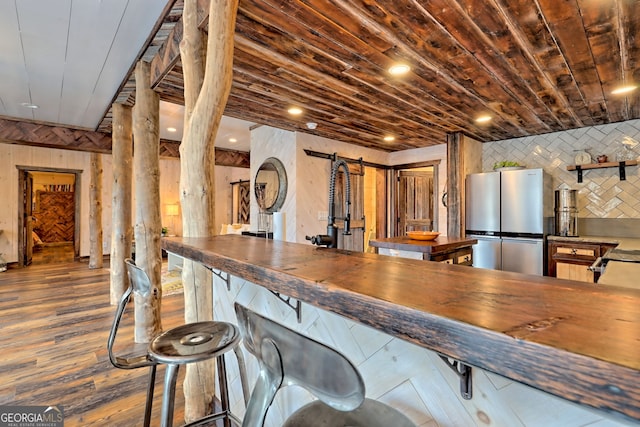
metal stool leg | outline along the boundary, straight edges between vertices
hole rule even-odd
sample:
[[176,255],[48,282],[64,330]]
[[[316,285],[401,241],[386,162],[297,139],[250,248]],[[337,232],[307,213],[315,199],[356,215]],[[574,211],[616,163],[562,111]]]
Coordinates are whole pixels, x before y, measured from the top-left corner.
[[161,412],[161,427],[172,427],[174,411],[175,388],[179,369],[179,365],[175,364],[167,364],[165,372],[163,396]]
[[224,354],[216,358],[219,381],[221,407],[222,411],[225,415],[223,419],[224,421],[224,427],[231,427],[229,415],[230,413],[230,405],[226,372],[226,364]]
[[248,403],[250,396],[250,391],[248,385],[247,377],[246,368],[244,357],[242,350],[239,345],[234,348],[234,352],[236,356],[238,364],[242,390],[244,399],[245,408]]
[[151,365],[149,372],[148,386],[145,406],[145,410],[143,426],[145,427],[149,427],[151,418],[153,400],[155,383],[156,371],[156,365]]

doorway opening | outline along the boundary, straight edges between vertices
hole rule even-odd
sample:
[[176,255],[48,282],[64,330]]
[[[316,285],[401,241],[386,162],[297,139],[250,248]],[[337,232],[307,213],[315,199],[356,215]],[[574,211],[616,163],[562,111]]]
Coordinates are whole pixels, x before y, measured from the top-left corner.
[[23,267],[33,264],[46,264],[60,262],[71,262],[79,257],[80,215],[80,183],[81,171],[55,168],[40,168],[24,166],[17,166],[19,174],[19,180],[18,203],[19,211],[18,215],[20,232],[18,238],[18,256],[19,266]]

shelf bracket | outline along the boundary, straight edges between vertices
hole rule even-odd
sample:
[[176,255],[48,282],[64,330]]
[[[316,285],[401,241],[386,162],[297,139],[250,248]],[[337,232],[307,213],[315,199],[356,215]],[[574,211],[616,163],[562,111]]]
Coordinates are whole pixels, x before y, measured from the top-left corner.
[[619,164],[619,176],[621,181],[624,180],[626,180],[625,161],[620,161]]
[[439,354],[439,356],[445,363],[459,378],[460,382],[460,393],[464,400],[468,400],[472,399],[472,370],[471,366],[465,364],[459,361],[451,359],[445,356]]
[[205,266],[205,267],[218,277],[224,282],[226,283],[227,289],[229,291],[231,290],[230,283],[230,274],[222,271],[216,271],[215,269]]
[[577,177],[577,181],[578,183],[582,183],[583,181],[583,170],[581,166],[582,165],[576,165]]
[[301,310],[302,308],[302,304],[299,300],[295,300],[295,305],[292,301],[292,297],[284,296],[278,292],[271,290],[270,292],[275,295],[278,299],[284,303],[296,313],[297,322],[300,323],[302,322],[302,314]]

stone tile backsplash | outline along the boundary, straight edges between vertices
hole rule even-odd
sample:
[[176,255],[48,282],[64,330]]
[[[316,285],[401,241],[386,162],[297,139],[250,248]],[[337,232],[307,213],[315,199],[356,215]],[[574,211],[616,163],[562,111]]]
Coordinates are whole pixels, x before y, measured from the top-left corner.
[[[596,155],[606,154],[610,161],[615,161],[617,151],[623,147],[622,141],[640,142],[640,120],[633,120],[619,123],[582,128],[573,130],[485,143],[483,147],[483,171],[492,171],[494,163],[505,160],[518,162],[529,168],[544,168],[553,178],[554,190],[565,184],[570,188],[578,190],[578,216],[584,218],[640,218],[640,166],[626,166],[626,181],[620,181],[617,167],[584,171],[583,183],[578,184],[576,172],[568,171],[566,166],[575,164],[574,159],[578,151],[585,150],[590,153],[595,162]],[[640,155],[640,143],[633,150],[636,160]]]

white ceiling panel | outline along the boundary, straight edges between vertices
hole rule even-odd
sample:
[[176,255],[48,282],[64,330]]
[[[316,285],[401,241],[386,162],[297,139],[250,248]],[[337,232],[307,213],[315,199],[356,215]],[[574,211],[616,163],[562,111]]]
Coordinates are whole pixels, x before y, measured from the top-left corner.
[[[106,62],[127,6],[127,0],[113,0],[108,2],[90,1],[74,1],[70,19],[68,43],[66,55],[66,64],[61,94],[60,122],[70,124],[88,127],[92,127],[92,123],[83,121],[95,89],[102,76]],[[119,74],[124,73],[119,69]]]
[[15,2],[3,1],[0,4],[0,73],[2,77],[0,81],[0,115],[4,116],[33,119],[33,114],[32,110],[22,107],[20,102],[30,102],[28,79],[24,61],[16,8]]
[[90,123],[93,128],[97,127],[114,95],[124,78],[129,68],[142,48],[155,23],[159,18],[167,2],[166,0],[129,0],[126,10],[111,48],[106,58],[103,70],[97,83],[83,119],[84,123]]
[[[0,5],[0,74],[3,78],[0,84],[0,115],[10,117],[61,124],[66,126],[95,129],[102,118],[124,78],[169,0],[1,0]],[[39,109],[30,109],[20,106],[25,102],[36,104]]]
[[18,15],[19,26],[31,97],[31,102],[39,106],[38,110],[33,110],[36,120],[47,122],[57,122],[62,79],[64,72],[64,65],[69,16],[71,5],[71,0],[61,0],[46,2],[39,2],[32,0],[16,2]]

